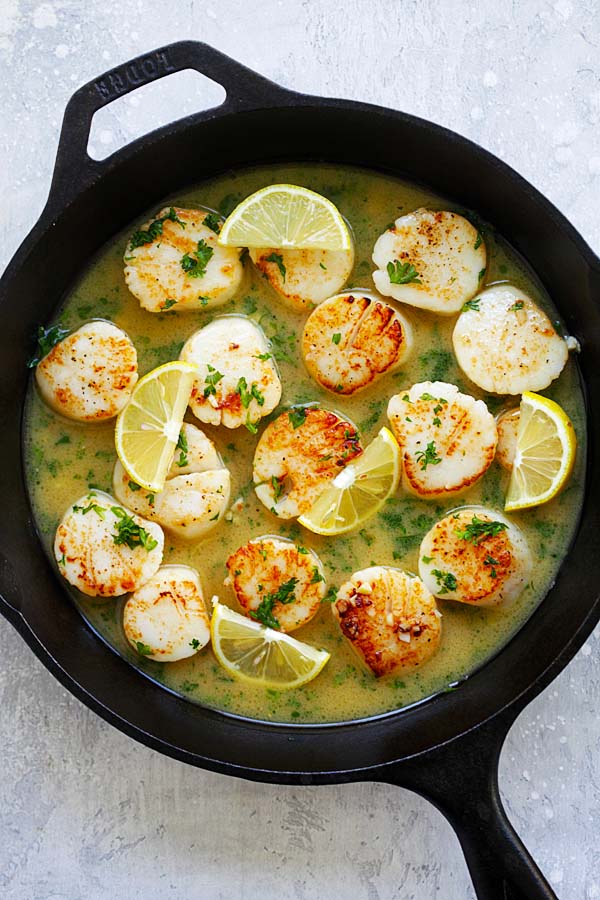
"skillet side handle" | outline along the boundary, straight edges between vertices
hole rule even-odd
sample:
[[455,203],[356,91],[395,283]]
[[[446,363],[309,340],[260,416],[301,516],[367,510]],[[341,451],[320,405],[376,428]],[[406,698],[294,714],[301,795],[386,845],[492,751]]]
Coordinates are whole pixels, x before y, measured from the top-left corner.
[[460,841],[478,900],[557,900],[556,896],[530,855],[509,821],[501,801],[498,784],[498,768],[500,752],[513,718],[512,713],[509,720],[492,720],[447,744],[416,759],[403,762],[382,772],[382,781],[410,789],[432,802],[450,822]]
[[92,119],[96,112],[113,101],[149,83],[183,70],[194,69],[222,86],[226,91],[226,98],[221,108],[228,112],[280,104],[283,100],[288,103],[301,96],[276,84],[206,44],[193,41],[180,41],[162,47],[125,62],[79,88],[71,98],[65,110],[47,207],[59,208],[65,205],[75,194],[98,176],[111,160],[95,161],[88,156],[87,149]]

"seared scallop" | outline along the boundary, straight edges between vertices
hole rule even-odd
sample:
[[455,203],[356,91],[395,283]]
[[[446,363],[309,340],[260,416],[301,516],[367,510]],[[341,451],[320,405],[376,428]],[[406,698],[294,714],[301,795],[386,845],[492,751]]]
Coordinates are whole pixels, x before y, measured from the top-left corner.
[[338,292],[348,280],[354,264],[354,249],[338,251],[305,249],[294,250],[269,248],[267,249],[249,249],[250,257],[257,268],[276,292],[282,302],[294,311],[302,312],[312,308]]
[[354,291],[332,297],[321,304],[310,314],[304,329],[302,347],[305,363],[310,374],[317,382],[330,391],[349,396],[367,387],[384,374],[392,371],[405,361],[412,348],[412,330],[408,322],[398,311],[368,292]]
[[453,212],[418,209],[397,219],[393,226],[384,232],[375,243],[372,259],[378,269],[373,274],[373,280],[379,292],[398,301],[445,315],[455,314],[478,290],[486,268],[486,249],[481,235],[467,219]]
[[60,572],[70,584],[89,596],[115,597],[136,590],[156,573],[161,563],[164,543],[163,531],[157,523],[146,520],[121,507],[116,500],[104,492],[90,491],[67,509],[57,529],[54,545],[55,558]]
[[156,574],[130,596],[125,604],[123,614],[123,627],[128,641],[140,655],[161,662],[173,662],[192,656],[206,645],[210,639],[209,619],[203,597],[199,574],[195,569],[184,565],[170,565],[159,568]]
[[36,367],[36,381],[41,394],[46,403],[57,412],[71,419],[86,422],[102,421],[115,417],[126,404],[138,379],[136,349],[127,334],[111,322],[100,320],[95,320],[84,325],[57,343]]
[[506,469],[511,470],[513,466],[517,445],[517,441],[520,418],[520,408],[514,408],[506,411],[499,416],[496,421],[498,434],[498,441],[496,453],[496,458],[501,465]]
[[267,626],[290,632],[309,622],[318,611],[326,592],[325,576],[322,564],[315,552],[294,544],[291,540],[278,537],[265,536],[253,539],[233,553],[227,561],[228,576],[224,583],[232,588],[244,613]]
[[456,494],[468,488],[484,475],[493,460],[497,442],[497,433],[495,421],[484,402],[460,392],[456,386],[442,382],[421,382],[392,397],[387,408],[392,430],[400,446],[402,457],[403,485],[407,491],[427,499],[436,499]]
[[162,493],[150,493],[131,480],[118,459],[113,474],[113,489],[119,501],[137,513],[158,522],[168,531],[189,540],[197,540],[214,528],[226,511],[230,497],[230,473],[224,466],[212,441],[197,427],[184,422],[177,447]]
[[198,376],[192,391],[190,406],[195,416],[203,422],[215,425],[221,424],[232,429],[244,425],[255,434],[257,422],[276,407],[281,397],[282,387],[277,368],[270,352],[267,340],[261,328],[247,317],[240,315],[229,315],[218,318],[192,335],[182,348],[180,359],[194,364],[198,370]]
[[345,637],[375,675],[382,676],[401,669],[410,669],[423,664],[434,655],[438,648],[441,635],[441,617],[437,609],[435,599],[420,578],[411,576],[399,569],[382,566],[374,566],[354,573],[348,582],[342,585],[332,606],[332,611]]
[[466,507],[447,516],[435,524],[422,541],[419,553],[419,574],[434,596],[478,606],[491,606],[515,599],[525,586],[532,566],[531,555],[525,538],[519,529],[499,512],[481,507]]
[[310,508],[327,484],[349,463],[363,451],[355,425],[335,413],[317,406],[297,406],[284,412],[266,427],[256,447],[253,475],[256,493],[263,504],[282,519],[300,516]]
[[233,297],[241,285],[244,273],[240,249],[221,247],[217,242],[221,221],[218,215],[210,211],[166,207],[131,236],[125,252],[125,279],[129,289],[143,308],[151,312],[204,310],[222,305]]
[[538,391],[544,389],[559,376],[567,361],[569,348],[567,342],[557,334],[549,318],[525,293],[510,285],[502,285],[484,290],[458,318],[453,333],[453,344],[457,360],[464,373],[478,386],[491,393],[516,395],[528,391]]

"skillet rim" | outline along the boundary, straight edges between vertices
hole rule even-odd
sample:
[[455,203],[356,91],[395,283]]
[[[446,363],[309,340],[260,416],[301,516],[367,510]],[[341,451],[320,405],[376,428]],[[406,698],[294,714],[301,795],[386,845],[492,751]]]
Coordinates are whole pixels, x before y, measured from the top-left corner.
[[[215,770],[270,781],[295,781],[308,778],[312,781],[350,780],[382,766],[425,752],[471,730],[511,706],[514,714],[562,669],[584,641],[600,616],[599,598],[597,596],[578,626],[569,636],[557,655],[531,680],[489,714],[439,741],[435,740],[413,753],[401,753],[396,747],[388,758],[365,765],[331,769],[272,768],[207,757],[174,745],[120,715],[76,680],[43,645],[25,620],[12,609],[6,609],[6,614],[44,664],[65,687],[111,724],[150,747],[184,761]],[[281,89],[280,95],[291,102],[279,107],[282,111],[302,107],[309,112],[335,109],[370,115],[375,114],[389,118],[405,127],[419,127],[457,144],[462,151],[479,155],[486,167],[503,172],[539,206],[543,208],[555,226],[573,242],[584,263],[594,271],[600,267],[599,260],[574,227],[553,204],[509,166],[468,139],[443,127],[408,114],[365,103],[300,95]],[[62,217],[75,202],[128,159],[189,128],[231,115],[225,104],[215,109],[190,116],[156,130],[119,150],[100,165],[98,174],[78,189],[61,209],[57,208],[52,193],[42,215],[9,264],[0,284],[0,294],[4,292],[31,250],[42,240],[44,232]],[[244,719],[235,719],[244,729],[267,730],[270,735],[290,731],[306,746],[306,735],[310,740],[336,729],[342,732],[347,730],[392,728],[392,723],[412,712],[413,707],[375,719],[338,725],[268,725]],[[495,660],[504,656],[513,642],[528,629],[546,601],[542,601],[537,610],[504,648],[460,687],[461,702],[467,686],[483,676]],[[444,695],[445,716],[451,715],[451,695]],[[194,707],[221,720],[226,717],[201,707]],[[419,706],[433,705],[437,697]],[[37,550],[46,555],[35,537]],[[591,440],[588,452],[588,471],[591,454]],[[276,107],[268,105],[269,112],[276,112]],[[249,114],[258,112],[260,108],[254,107]]]

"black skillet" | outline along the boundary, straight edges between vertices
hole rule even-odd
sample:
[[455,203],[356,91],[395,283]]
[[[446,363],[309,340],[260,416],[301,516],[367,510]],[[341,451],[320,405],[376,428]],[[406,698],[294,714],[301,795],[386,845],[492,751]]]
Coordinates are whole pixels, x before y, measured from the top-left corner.
[[[568,222],[539,192],[488,152],[452,132],[409,115],[361,103],[304,96],[279,87],[204,44],[185,41],[148,53],[79,88],[66,108],[48,204],[0,280],[0,404],[3,438],[0,450],[0,500],[3,518],[0,536],[0,608],[44,664],[66,688],[114,726],[152,748],[190,764],[259,781],[299,784],[381,781],[415,790],[438,806],[458,834],[479,899],[539,900],[555,896],[510,825],[500,801],[497,779],[498,758],[506,734],[522,708],[560,672],[585,640],[599,618],[600,416],[588,415],[589,438],[586,498],[578,534],[556,582],[541,606],[509,644],[454,692],[441,694],[404,711],[360,722],[329,726],[273,725],[226,715],[192,704],[156,686],[114,653],[86,627],[44,554],[34,526],[24,480],[21,435],[23,405],[28,382],[26,363],[37,324],[47,321],[90,258],[118,231],[162,198],[202,178],[256,164],[305,160],[363,166],[420,181],[468,208],[475,209],[517,248],[540,276],[572,333],[582,341],[580,364],[590,410],[600,408],[600,262]],[[90,159],[86,150],[92,114],[113,100],[168,73],[193,68],[222,85],[228,94],[223,105],[168,125],[132,143],[101,163]]]

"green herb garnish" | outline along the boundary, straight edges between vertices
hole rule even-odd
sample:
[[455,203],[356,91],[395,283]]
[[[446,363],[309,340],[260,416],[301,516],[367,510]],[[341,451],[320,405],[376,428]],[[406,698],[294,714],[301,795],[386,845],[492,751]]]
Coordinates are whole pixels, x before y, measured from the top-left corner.
[[121,507],[113,506],[111,510],[117,519],[116,526],[117,532],[113,535],[113,540],[116,545],[126,544],[130,549],[135,549],[140,546],[149,552],[157,546],[158,542],[141,526]]
[[481,232],[478,231],[476,239],[474,246],[474,250],[476,250],[481,246],[483,238]]
[[518,300],[511,307],[510,306],[508,311],[518,311],[524,308],[524,304],[525,305],[523,300]]
[[69,330],[63,328],[58,325],[54,325],[47,328],[43,326],[38,326],[37,337],[37,350],[27,363],[27,368],[33,368],[49,353],[52,348],[69,334]]
[[488,537],[495,536],[506,530],[509,526],[505,523],[500,521],[485,521],[474,515],[471,523],[463,529],[457,529],[456,534],[458,537],[474,544],[479,543],[483,538]]
[[276,264],[284,283],[286,280],[286,268],[283,259],[282,255],[272,252],[269,256],[265,257],[265,262],[271,262]]
[[207,266],[214,253],[213,248],[208,245],[203,239],[198,241],[197,248],[192,255],[186,253],[181,259],[180,263],[183,270],[189,277],[198,278],[205,276]]
[[465,302],[462,307],[461,311],[464,312],[469,310],[476,311],[480,311],[479,302],[480,304],[480,299],[472,299]]
[[191,647],[195,650],[199,649],[200,645],[200,641],[196,638],[193,638],[189,643],[190,648]]
[[208,213],[205,217],[202,224],[214,232],[214,233],[219,234],[221,229],[221,220],[219,216],[215,213]]
[[250,389],[248,389],[246,378],[242,376],[239,378],[236,390],[240,397],[243,408],[247,409],[252,399],[256,400],[259,406],[263,406],[265,401],[263,394],[259,390],[258,386],[254,381],[251,385]]
[[128,481],[128,486],[131,491],[136,492],[140,490],[141,490],[141,486],[135,482],[131,480]]
[[180,455],[175,464],[179,467],[183,467],[189,465],[188,453],[189,449],[186,436],[183,430],[181,430],[178,439],[176,446],[176,450],[180,450]]
[[308,407],[300,407],[291,409],[288,413],[288,416],[291,424],[294,430],[298,428],[303,425],[306,419],[308,411]]
[[216,370],[212,365],[208,364],[207,365],[208,374],[204,377],[205,387],[203,392],[203,396],[206,400],[210,395],[216,395],[216,385],[223,379],[224,375]]
[[422,470],[426,469],[428,465],[438,465],[442,460],[437,453],[435,442],[432,441],[428,443],[425,451],[420,450],[414,455]]
[[339,345],[341,338],[341,333],[335,333],[332,335],[332,339],[331,339],[334,344]]
[[250,616],[265,626],[276,629],[280,629],[280,624],[277,618],[273,614],[273,608],[276,603],[280,603],[286,605],[292,603],[295,599],[295,588],[298,583],[298,578],[292,577],[281,585],[278,590],[269,594],[263,598],[256,610],[250,611]]
[[163,223],[168,220],[179,223],[183,229],[186,227],[185,223],[177,217],[175,210],[172,206],[168,213],[150,223],[146,230],[139,230],[134,232],[129,242],[129,249],[132,250],[145,245],[152,243],[163,234]]
[[284,492],[283,482],[275,476],[271,476],[271,485],[273,489],[273,499],[276,504]]
[[167,310],[177,304],[177,300],[170,298],[168,298],[164,303],[162,307],[163,310]]
[[326,581],[324,577],[319,570],[317,566],[313,567],[313,571],[311,579],[310,584],[314,584]]
[[153,653],[151,648],[140,641],[136,641],[136,649],[138,653],[143,656],[147,656]]
[[411,283],[422,284],[417,271],[413,265],[408,262],[402,263],[397,259],[392,262],[388,262],[387,267],[387,272],[390,282],[398,285]]
[[445,572],[435,569],[431,572],[436,579],[440,587],[439,594],[441,595],[457,589],[457,580],[453,573]]

